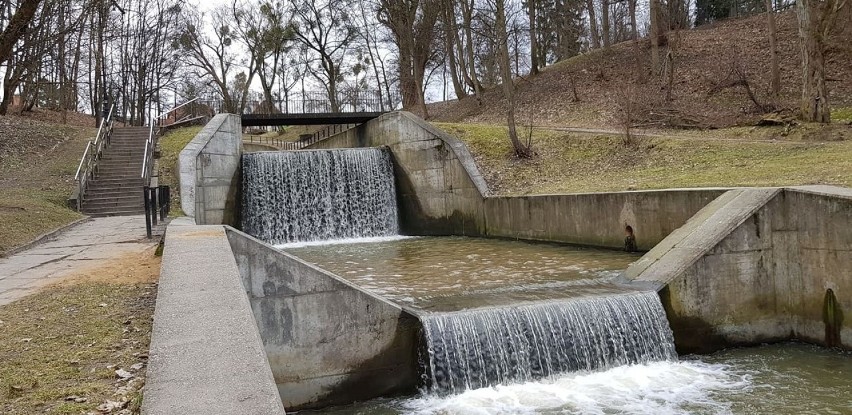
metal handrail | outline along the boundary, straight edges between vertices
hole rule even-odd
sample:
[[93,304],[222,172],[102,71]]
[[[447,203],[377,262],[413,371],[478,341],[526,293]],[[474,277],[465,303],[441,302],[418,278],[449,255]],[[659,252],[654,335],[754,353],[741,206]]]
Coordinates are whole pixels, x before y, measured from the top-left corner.
[[186,102],[176,106],[169,110],[164,113],[164,114],[168,114],[176,110],[192,103],[200,99],[198,98],[194,98]]
[[80,210],[85,196],[89,179],[92,178],[98,166],[98,161],[101,157],[104,149],[110,143],[113,127],[113,113],[116,105],[113,103],[110,108],[107,117],[103,118],[98,128],[98,131],[94,139],[88,142],[85,149],[74,178],[78,191],[78,198],[77,209]]
[[141,176],[144,186],[148,186],[150,183],[150,176],[153,160],[153,152],[155,145],[156,138],[159,134],[160,127],[159,126],[160,123],[173,109],[156,117],[150,117],[149,122],[149,135],[146,141],[145,146]]

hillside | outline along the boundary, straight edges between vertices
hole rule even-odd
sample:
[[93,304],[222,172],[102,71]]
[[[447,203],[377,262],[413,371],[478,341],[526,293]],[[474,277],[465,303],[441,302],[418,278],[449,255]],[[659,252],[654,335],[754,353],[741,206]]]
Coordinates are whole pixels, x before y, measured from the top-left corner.
[[87,140],[95,135],[92,117],[75,114],[69,117],[69,124],[58,124],[58,115],[44,110],[27,116],[0,116],[0,224],[0,254],[30,241],[38,236],[82,217],[79,213],[66,208],[66,202],[74,186],[73,178]]
[[823,132],[824,136],[836,137],[835,141],[818,142],[800,138],[806,134],[798,132],[780,140],[774,139],[783,131],[783,127],[740,127],[728,129],[726,139],[698,132],[674,136],[640,136],[625,144],[622,136],[581,133],[544,129],[533,129],[532,142],[538,156],[530,160],[518,160],[510,156],[511,146],[504,127],[491,125],[436,123],[437,127],[457,137],[466,143],[492,193],[502,195],[550,194],[698,187],[763,186],[782,186],[816,184],[829,184],[852,187],[852,140],[848,139],[852,127],[836,125]]
[[[754,123],[761,115],[742,87],[730,88],[711,94],[715,87],[730,77],[733,67],[738,66],[761,103],[768,103],[769,81],[768,68],[770,64],[765,14],[747,18],[727,21],[680,32],[679,38],[670,34],[670,41],[679,44],[674,54],[675,78],[672,102],[665,102],[660,75],[651,72],[649,40],[643,38],[638,45],[638,57],[632,42],[623,42],[605,50],[598,50],[552,65],[536,76],[516,79],[518,90],[518,119],[520,123],[543,126],[614,127],[621,125],[624,119],[620,111],[628,101],[634,114],[633,124],[648,128],[678,126],[693,126],[703,128],[716,128]],[[848,10],[836,26],[841,29],[832,37],[827,66],[832,107],[841,110],[852,105],[852,11]],[[797,109],[801,82],[801,61],[795,13],[789,11],[777,15],[779,54],[782,78],[782,94],[780,107]],[[487,90],[481,102],[472,97],[430,105],[430,121],[504,124],[505,105],[499,87]],[[578,102],[574,100],[572,85],[576,86]]]

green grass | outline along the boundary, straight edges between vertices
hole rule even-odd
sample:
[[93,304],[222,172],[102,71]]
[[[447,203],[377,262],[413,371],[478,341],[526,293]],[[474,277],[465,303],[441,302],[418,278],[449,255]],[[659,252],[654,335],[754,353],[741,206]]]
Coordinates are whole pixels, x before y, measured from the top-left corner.
[[171,207],[170,216],[175,217],[184,215],[181,209],[180,202],[180,187],[178,163],[179,152],[200,132],[203,127],[188,127],[171,131],[164,136],[159,141],[160,150],[159,169],[159,180],[161,185],[169,185],[171,193]]
[[831,117],[833,122],[852,123],[852,107],[842,107],[840,108],[836,108],[832,109]]
[[724,131],[702,138],[639,138],[636,143],[625,145],[619,136],[569,134],[552,131],[535,131],[532,142],[537,155],[533,160],[516,160],[511,157],[511,147],[504,128],[499,126],[460,124],[436,124],[440,128],[466,141],[493,192],[500,194],[532,194],[611,191],[689,187],[744,186],[777,186],[811,184],[833,184],[852,187],[852,140],[821,142],[772,140],[752,141],[746,134],[739,140],[717,139]]
[[[144,363],[148,348],[156,287],[152,283],[118,284],[99,282],[86,282],[69,286],[53,287],[0,307],[0,409],[0,413],[12,415],[41,413],[62,414],[78,414],[92,411],[106,400],[119,400],[113,394],[116,390],[116,377],[114,370],[121,368],[128,370],[134,363]],[[66,401],[69,396],[85,398],[87,402]],[[138,390],[127,396],[138,403]]]

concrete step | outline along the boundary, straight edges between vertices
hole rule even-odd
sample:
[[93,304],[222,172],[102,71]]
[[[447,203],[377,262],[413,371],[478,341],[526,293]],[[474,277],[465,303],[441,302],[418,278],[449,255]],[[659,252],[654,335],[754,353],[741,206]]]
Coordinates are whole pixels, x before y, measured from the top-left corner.
[[114,202],[114,203],[98,201],[92,202],[84,201],[82,208],[85,211],[92,211],[96,210],[105,211],[109,209],[114,210],[134,210],[139,209],[144,210],[143,200],[138,201],[120,202]]
[[83,210],[83,213],[89,216],[94,217],[124,216],[139,215],[144,214],[144,209],[140,208],[139,210],[104,210],[106,211],[97,210],[89,211]]
[[126,174],[130,175],[134,174],[141,175],[142,172],[141,163],[137,166],[132,165],[116,166],[99,166],[97,173],[99,176],[104,175],[113,175],[117,174],[122,175]]
[[141,189],[139,192],[127,192],[123,194],[105,194],[102,192],[87,192],[86,196],[84,199],[86,203],[103,202],[127,202],[144,201]]
[[114,178],[108,177],[101,177],[97,178],[89,183],[90,189],[92,186],[99,187],[106,187],[110,186],[123,187],[127,187],[132,186],[141,187],[143,183],[141,177],[136,176],[132,178],[124,178],[118,177]]
[[104,189],[92,190],[88,191],[84,200],[90,201],[115,200],[126,200],[137,199],[142,200],[142,190],[141,189],[126,189],[120,190]]

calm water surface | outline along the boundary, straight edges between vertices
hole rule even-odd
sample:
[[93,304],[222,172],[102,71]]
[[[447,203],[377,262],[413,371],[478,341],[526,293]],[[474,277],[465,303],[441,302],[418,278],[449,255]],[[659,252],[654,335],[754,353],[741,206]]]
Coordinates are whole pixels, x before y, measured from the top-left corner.
[[611,283],[629,264],[638,259],[639,255],[615,251],[573,247],[565,245],[463,237],[415,237],[368,243],[349,243],[293,247],[281,246],[284,250],[332,272],[392,301],[417,308],[438,311],[566,297],[576,295],[600,294],[622,290]]

